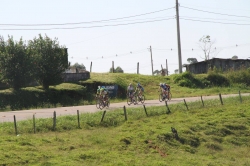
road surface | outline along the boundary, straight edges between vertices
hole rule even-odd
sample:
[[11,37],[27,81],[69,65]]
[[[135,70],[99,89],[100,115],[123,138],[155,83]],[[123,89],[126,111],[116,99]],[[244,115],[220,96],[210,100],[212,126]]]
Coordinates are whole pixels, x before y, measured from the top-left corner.
[[[13,122],[14,120],[14,114],[16,118],[16,121],[20,121],[25,120],[32,119],[34,114],[36,118],[52,118],[53,116],[53,112],[56,111],[56,115],[58,116],[71,115],[75,115],[77,114],[77,110],[79,110],[79,113],[93,113],[101,110],[96,108],[96,105],[86,105],[82,106],[76,106],[66,107],[48,108],[29,110],[10,111],[6,112],[0,112],[0,123],[7,122]],[[199,97],[195,97],[177,98],[173,98],[170,102],[169,100],[168,104],[173,104],[183,102],[184,98],[186,102],[191,102],[201,100],[201,99],[200,95]],[[111,103],[109,109],[104,109],[107,110],[113,110],[119,108],[123,108],[124,106],[129,107],[140,107],[143,105],[141,104],[128,106],[126,102],[122,102],[120,103]],[[146,100],[144,104],[146,105],[144,106],[162,106],[166,104],[163,102],[159,102],[159,100]],[[202,96],[203,100],[216,99],[220,100],[219,99],[219,95],[215,95],[217,96]],[[239,94],[232,94],[228,95],[222,95],[222,98],[237,96],[239,96]],[[250,95],[250,93],[245,93],[240,95],[245,96]]]

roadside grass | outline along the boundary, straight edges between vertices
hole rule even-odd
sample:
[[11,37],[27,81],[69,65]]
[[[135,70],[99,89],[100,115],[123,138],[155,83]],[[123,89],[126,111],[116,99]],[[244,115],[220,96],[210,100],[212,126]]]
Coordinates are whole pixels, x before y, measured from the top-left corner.
[[[56,131],[53,131],[53,123],[51,118],[45,119],[36,119],[36,125],[37,133],[33,135],[33,120],[17,122],[19,136],[15,135],[13,123],[0,123],[0,130],[0,165],[109,165],[144,165],[148,166],[155,165],[208,165],[212,166],[223,165],[250,165],[250,156],[249,152],[250,148],[250,96],[242,96],[242,104],[238,97],[227,98],[223,99],[224,105],[221,105],[220,100],[206,100],[203,107],[201,101],[187,103],[189,111],[183,103],[168,105],[170,109],[171,113],[167,114],[167,110],[165,106],[153,107],[147,107],[148,118],[146,115],[143,108],[126,108],[128,120],[125,121],[123,108],[111,111],[107,111],[103,122],[100,122],[103,112],[80,114],[81,129],[78,129],[76,116],[67,116],[57,117],[57,124]],[[178,140],[171,131],[172,126],[178,131]]]

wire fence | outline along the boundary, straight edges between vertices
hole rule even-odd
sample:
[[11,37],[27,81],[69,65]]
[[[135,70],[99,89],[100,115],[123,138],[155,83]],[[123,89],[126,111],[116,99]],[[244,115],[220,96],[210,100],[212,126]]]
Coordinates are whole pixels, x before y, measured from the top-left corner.
[[235,105],[240,104],[246,102],[250,99],[250,95],[241,95],[240,90],[238,96],[224,98],[220,93],[217,99],[206,99],[202,96],[200,96],[200,100],[189,102],[187,102],[184,98],[182,102],[175,104],[171,104],[171,101],[165,101],[165,106],[152,106],[148,107],[144,104],[138,107],[133,108],[124,106],[113,111],[109,110],[100,111],[95,113],[81,113],[77,109],[75,115],[66,116],[62,116],[58,117],[56,111],[54,111],[51,118],[36,118],[35,114],[33,114],[33,118],[29,120],[21,121],[17,122],[16,115],[13,115],[13,122],[6,122],[0,123],[0,133],[14,134],[18,136],[25,133],[32,133],[56,131],[64,131],[76,129],[89,129],[102,126],[103,127],[116,126],[120,125],[126,121],[131,120],[138,120],[142,118],[153,116],[157,116],[166,114],[167,115],[179,111],[177,112],[196,113],[193,111],[200,111],[204,109],[215,108],[223,108],[224,105],[235,104]]

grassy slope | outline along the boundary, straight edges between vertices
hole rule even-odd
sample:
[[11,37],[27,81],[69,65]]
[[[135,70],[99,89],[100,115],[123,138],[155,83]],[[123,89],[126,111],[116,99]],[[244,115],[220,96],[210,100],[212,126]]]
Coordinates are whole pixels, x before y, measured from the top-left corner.
[[[55,132],[48,131],[52,123],[51,119],[37,120],[37,126],[38,134],[29,134],[26,132],[32,132],[32,121],[20,122],[18,124],[20,136],[13,136],[13,124],[5,123],[0,126],[0,165],[89,165],[178,165],[208,165],[212,166],[225,165],[250,165],[250,107],[248,103],[250,102],[250,97],[243,97],[243,103],[240,103],[238,98],[230,98],[224,100],[224,105],[220,105],[219,100],[205,101],[205,108],[201,107],[201,102],[189,103],[189,110],[188,112],[183,104],[174,105],[170,105],[171,114],[166,114],[166,107],[148,107],[147,110],[150,117],[146,117],[142,108],[134,109],[127,109],[128,115],[128,121],[124,121],[123,113],[123,109],[107,112],[103,123],[99,123],[102,113],[88,114],[81,115],[81,123],[82,129],[76,129],[76,117],[59,117],[57,124],[58,130]],[[178,130],[179,140],[174,140],[170,128],[173,126]]]
[[[240,87],[236,86],[226,87],[213,87],[201,89],[200,88],[196,88],[192,89],[193,88],[182,87],[175,84],[173,79],[174,75],[168,76],[156,76],[140,75],[134,74],[114,73],[91,73],[91,77],[88,81],[83,81],[83,83],[100,83],[117,84],[125,88],[127,87],[129,83],[133,83],[135,85],[139,82],[144,86],[145,90],[145,94],[147,99],[158,99],[158,93],[159,83],[164,82],[171,85],[171,89],[172,95],[173,98],[186,97],[205,95],[216,95],[220,93],[224,94],[237,93],[240,89],[242,93],[243,92],[249,92],[249,88],[247,87]],[[204,77],[204,75],[197,75],[197,77]]]

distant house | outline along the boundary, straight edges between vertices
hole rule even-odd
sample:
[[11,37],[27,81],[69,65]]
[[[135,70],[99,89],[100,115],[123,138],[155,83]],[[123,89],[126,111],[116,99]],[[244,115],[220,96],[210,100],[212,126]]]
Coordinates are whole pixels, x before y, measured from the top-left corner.
[[188,71],[192,73],[197,74],[207,73],[209,69],[217,68],[218,69],[223,71],[234,70],[238,70],[243,67],[248,68],[250,67],[250,60],[248,59],[226,59],[214,58],[208,60],[194,63],[183,66],[186,67],[186,71]]
[[64,82],[73,82],[83,80],[89,79],[90,77],[90,72],[87,71],[83,69],[71,68],[70,68],[66,70],[62,75]]

